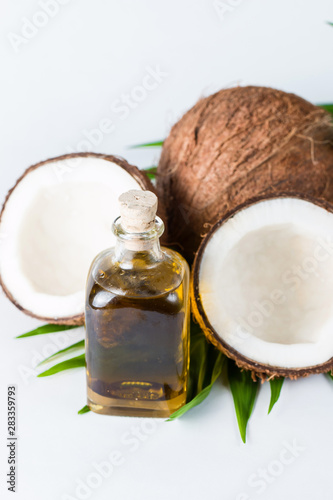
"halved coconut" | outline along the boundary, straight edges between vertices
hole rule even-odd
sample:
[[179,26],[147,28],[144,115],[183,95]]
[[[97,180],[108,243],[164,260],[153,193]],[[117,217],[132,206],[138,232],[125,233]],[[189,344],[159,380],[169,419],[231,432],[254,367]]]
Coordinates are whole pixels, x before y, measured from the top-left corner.
[[117,200],[120,194],[131,189],[153,189],[151,183],[144,173],[120,158],[90,153],[66,155],[42,162],[29,168],[17,182],[15,186],[8,194],[0,215],[0,281],[4,291],[11,301],[20,309],[32,316],[49,322],[63,324],[81,324],[84,320],[84,290],[89,267],[93,259],[98,253],[114,244],[111,226],[119,211]]
[[195,316],[210,341],[240,366],[250,370],[260,377],[286,376],[292,378],[333,370],[333,207],[323,201],[307,200],[295,196],[283,195],[249,202],[240,207],[216,224],[202,242],[195,259],[192,281],[192,302]]

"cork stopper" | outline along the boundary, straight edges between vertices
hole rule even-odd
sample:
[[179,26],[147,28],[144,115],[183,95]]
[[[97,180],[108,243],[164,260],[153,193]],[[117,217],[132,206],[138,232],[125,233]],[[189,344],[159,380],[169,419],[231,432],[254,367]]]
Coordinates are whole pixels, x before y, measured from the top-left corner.
[[131,190],[124,193],[119,197],[121,220],[121,225],[127,232],[138,233],[149,231],[154,227],[158,200],[156,195],[150,191],[136,190]]

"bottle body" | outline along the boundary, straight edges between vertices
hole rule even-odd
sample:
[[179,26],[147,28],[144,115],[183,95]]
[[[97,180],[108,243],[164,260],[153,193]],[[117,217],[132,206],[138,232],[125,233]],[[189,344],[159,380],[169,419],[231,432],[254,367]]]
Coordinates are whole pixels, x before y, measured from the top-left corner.
[[86,320],[88,405],[94,412],[117,415],[160,417],[167,417],[183,405],[186,401],[189,360],[189,269],[187,263],[178,253],[168,249],[160,249],[156,236],[138,251],[138,247],[119,241],[116,247],[100,254],[93,263],[88,278],[86,298]]

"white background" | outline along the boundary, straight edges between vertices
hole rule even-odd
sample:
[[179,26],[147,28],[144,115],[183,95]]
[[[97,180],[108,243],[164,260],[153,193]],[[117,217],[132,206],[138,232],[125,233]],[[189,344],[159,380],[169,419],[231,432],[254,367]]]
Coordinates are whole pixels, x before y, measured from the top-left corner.
[[[325,23],[333,20],[333,8],[331,0],[269,0],[226,0],[219,10],[213,0],[170,0],[166,2],[147,0],[72,0],[63,6],[25,41],[20,38],[26,19],[44,22],[38,13],[42,10],[37,0],[1,0],[0,37],[0,137],[0,200],[27,166],[41,160],[86,147],[80,142],[106,118],[113,121],[113,131],[97,138],[91,150],[125,156],[130,161],[142,167],[156,163],[158,151],[129,150],[130,145],[164,138],[173,123],[202,96],[224,87],[237,84],[266,85],[297,93],[315,103],[333,102],[333,28]],[[206,402],[179,421],[142,424],[142,420],[75,413],[85,404],[85,378],[83,368],[38,380],[30,369],[63,339],[60,335],[18,340],[12,338],[40,324],[18,312],[2,294],[0,300],[1,342],[0,497],[32,500],[81,498],[104,499],[213,499],[332,499],[332,444],[333,383],[322,375],[295,382],[286,382],[279,402],[268,417],[269,386],[262,387],[248,430],[248,441],[245,446],[240,439],[229,388],[217,386]],[[5,475],[8,469],[6,443],[6,387],[13,383],[18,384],[18,490],[16,494],[6,492]],[[163,72],[162,80],[126,113],[114,110],[124,94],[135,94],[150,68]],[[122,454],[121,464],[91,492],[76,489],[78,480],[94,482],[95,464],[103,462],[116,450]],[[81,331],[63,338],[69,344],[84,335]],[[258,484],[259,468],[268,471],[268,476]],[[296,444],[294,456],[285,449]],[[140,437],[133,437],[139,428]]]

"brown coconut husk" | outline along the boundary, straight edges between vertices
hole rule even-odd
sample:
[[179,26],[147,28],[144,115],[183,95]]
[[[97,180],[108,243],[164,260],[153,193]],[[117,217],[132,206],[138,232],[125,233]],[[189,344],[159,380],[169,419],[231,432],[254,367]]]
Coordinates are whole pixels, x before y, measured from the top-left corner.
[[264,195],[248,200],[231,211],[214,225],[203,240],[195,256],[194,262],[191,275],[191,281],[190,290],[192,311],[197,322],[198,322],[206,337],[211,343],[228,357],[234,360],[239,368],[251,371],[253,380],[261,379],[262,381],[282,377],[286,377],[294,380],[302,377],[306,377],[312,374],[324,373],[333,371],[333,357],[321,364],[299,368],[285,368],[262,364],[253,359],[248,358],[240,353],[221,338],[218,333],[211,324],[205,312],[201,302],[199,288],[200,265],[207,244],[218,228],[240,211],[252,205],[265,200],[274,199],[284,197],[292,197],[297,198],[311,202],[332,213],[333,213],[333,204],[326,201],[317,199],[313,197],[293,192],[295,193],[285,193]]
[[[146,174],[135,166],[132,165],[122,158],[110,155],[91,153],[76,153],[68,154],[45,160],[29,167],[17,181],[13,188],[8,192],[0,214],[0,224],[8,200],[12,193],[23,179],[30,173],[38,168],[42,168],[44,165],[64,160],[72,160],[76,158],[89,157],[101,158],[116,164],[128,172],[138,183],[143,189],[155,192],[155,189]],[[0,274],[0,284],[5,294],[9,299],[19,310],[32,317],[49,323],[63,325],[84,325],[84,313],[79,315],[62,318],[52,318],[41,315],[37,315],[22,307],[4,284]]]
[[170,243],[179,245],[189,260],[192,260],[203,236],[214,223],[238,205],[253,197],[265,194],[296,191],[321,199],[333,201],[333,131],[330,114],[296,95],[265,87],[237,87],[224,90],[201,100],[175,124],[164,144],[158,168],[157,189],[166,209],[167,237]]

